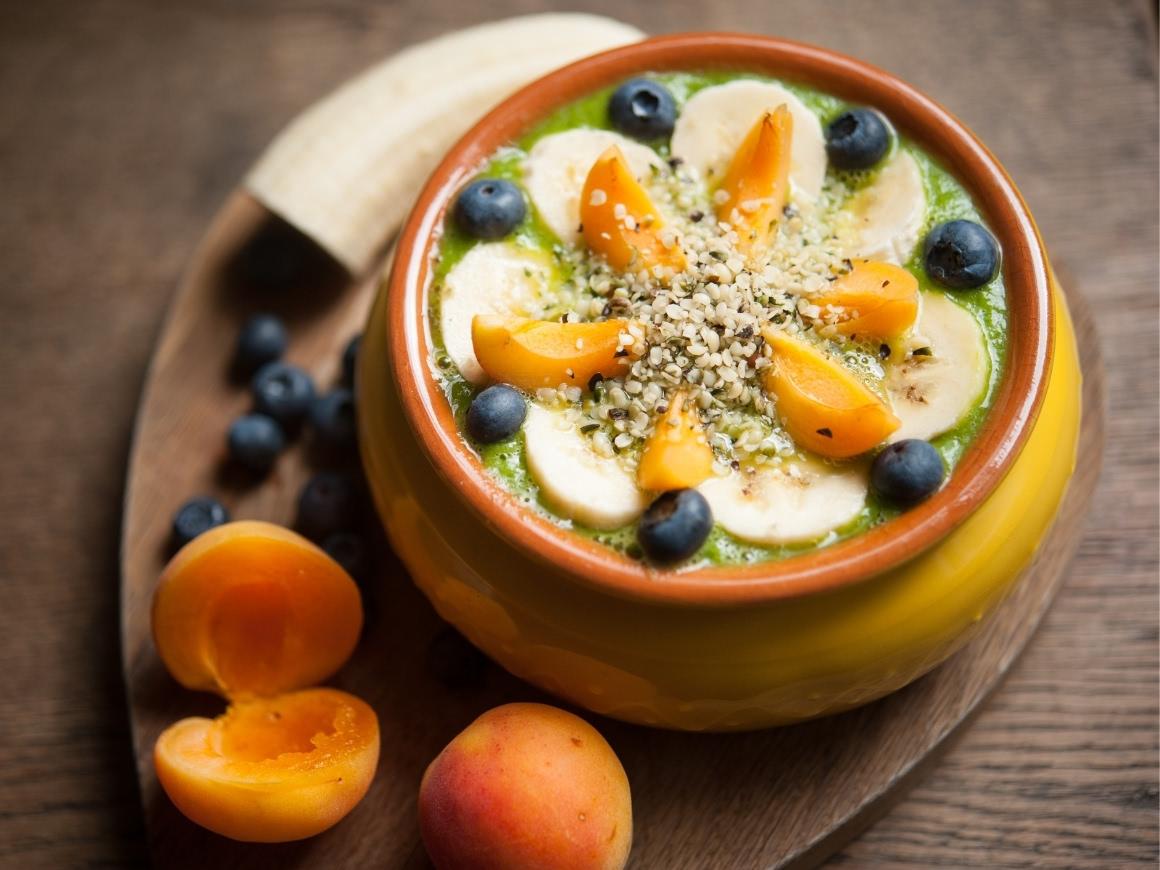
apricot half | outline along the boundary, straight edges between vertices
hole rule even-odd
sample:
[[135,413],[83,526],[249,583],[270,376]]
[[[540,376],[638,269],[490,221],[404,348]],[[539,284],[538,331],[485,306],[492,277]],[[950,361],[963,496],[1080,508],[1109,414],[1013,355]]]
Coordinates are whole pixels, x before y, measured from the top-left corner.
[[216,692],[225,696],[272,695],[322,682],[340,668],[353,652],[361,630],[363,615],[358,587],[342,567],[311,542],[287,529],[264,522],[240,521],[213,528],[182,548],[165,569],[153,596],[152,625],[155,644],[168,671],[186,688]]
[[825,292],[811,297],[810,301],[823,309],[823,316],[827,315],[827,310],[838,313],[834,325],[838,332],[845,335],[889,339],[903,334],[911,328],[917,319],[919,306],[919,287],[916,277],[905,269],[888,263],[864,260],[855,264],[851,271],[837,279]]
[[495,315],[476,315],[472,322],[473,349],[481,366],[491,379],[531,391],[543,387],[556,387],[563,384],[585,388],[594,376],[614,377],[625,373],[629,355],[621,348],[619,337],[632,326],[629,321],[616,319],[597,322],[564,323]]
[[645,444],[637,472],[637,482],[641,488],[656,491],[665,491],[697,486],[711,475],[714,455],[695,407],[687,403],[685,393],[676,393],[666,411],[655,422],[654,431]]
[[542,704],[520,703],[503,705],[482,715],[449,743],[427,769],[420,788],[419,817],[423,841],[435,866],[442,870],[618,870],[626,864],[632,841],[632,810],[628,779],[612,748],[592,726],[568,712]]
[[773,350],[773,363],[763,377],[765,389],[776,398],[778,413],[789,433],[798,444],[820,455],[833,458],[845,458],[861,454],[880,443],[900,426],[900,422],[885,402],[872,392],[849,370],[803,340],[767,328],[761,333]]
[[793,124],[792,117],[784,104],[771,112],[766,112],[751,129],[734,155],[718,191],[717,218],[730,223],[738,233],[740,248],[752,257],[759,256],[768,248],[788,198]]
[[681,272],[685,267],[685,257],[674,236],[667,239],[662,233],[664,223],[660,213],[645,190],[635,178],[631,168],[618,147],[612,146],[603,153],[589,171],[581,194],[580,209],[583,237],[589,248],[604,257],[612,267],[621,271],[651,270],[658,265],[671,272]]
[[238,701],[217,719],[188,718],[175,723],[162,734],[154,748],[154,766],[162,787],[179,810],[191,820],[223,836],[250,842],[283,842],[312,836],[334,825],[353,809],[369,789],[379,755],[379,730],[376,716],[367,703],[335,689],[319,688],[284,694],[273,698]]

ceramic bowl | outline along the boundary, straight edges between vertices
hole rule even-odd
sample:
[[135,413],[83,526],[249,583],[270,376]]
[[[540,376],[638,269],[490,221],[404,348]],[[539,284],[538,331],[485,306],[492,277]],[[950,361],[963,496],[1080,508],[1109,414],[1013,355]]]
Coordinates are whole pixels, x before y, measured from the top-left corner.
[[[453,148],[426,185],[399,239],[394,264],[369,319],[358,371],[361,445],[366,472],[387,532],[416,583],[442,616],[511,672],[589,709],[625,720],[684,729],[744,729],[786,723],[851,708],[904,686],[949,656],[1011,588],[1051,525],[1074,465],[1080,415],[1080,379],[1073,329],[1032,218],[1008,175],[980,142],[946,110],[890,74],[830,51],[771,38],[722,34],[692,34],[652,39],[585,59],[536,81],[495,108]],[[787,559],[756,565],[665,571],[629,559],[528,511],[488,474],[462,437],[429,365],[431,342],[426,316],[432,250],[453,195],[487,157],[557,108],[601,88],[647,71],[712,69],[759,73],[804,84],[884,111],[895,126],[945,165],[966,186],[1002,245],[1011,328],[1005,375],[985,424],[942,491],[915,509],[847,541]]]

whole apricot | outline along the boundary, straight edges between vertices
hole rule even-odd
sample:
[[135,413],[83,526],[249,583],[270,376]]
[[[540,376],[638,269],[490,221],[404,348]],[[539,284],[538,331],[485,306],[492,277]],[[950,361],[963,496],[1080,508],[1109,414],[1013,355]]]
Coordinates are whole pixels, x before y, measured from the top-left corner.
[[543,704],[517,703],[497,707],[479,717],[447,745],[426,770],[420,789],[419,814],[423,842],[438,870],[617,870],[626,864],[632,841],[632,816],[629,783],[618,758],[603,737],[585,721],[565,711]]

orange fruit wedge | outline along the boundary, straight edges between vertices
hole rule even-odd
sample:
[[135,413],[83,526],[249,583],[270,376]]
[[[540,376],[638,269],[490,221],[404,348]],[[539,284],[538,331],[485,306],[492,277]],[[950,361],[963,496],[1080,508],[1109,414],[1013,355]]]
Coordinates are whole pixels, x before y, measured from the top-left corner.
[[855,263],[853,270],[839,278],[825,291],[810,297],[811,302],[823,308],[823,319],[827,314],[826,308],[839,311],[835,327],[839,333],[850,336],[889,339],[905,334],[917,320],[919,308],[919,286],[916,277],[905,269],[888,263],[865,260]]
[[675,395],[666,411],[656,420],[654,431],[646,442],[637,471],[637,482],[641,488],[658,492],[697,486],[711,475],[714,455],[695,407],[686,401],[686,394],[680,392]]
[[768,249],[788,198],[793,124],[792,117],[784,104],[773,111],[764,113],[742,141],[730,164],[719,189],[728,198],[721,198],[717,208],[717,219],[730,223],[738,233],[740,247],[752,258],[759,257]]
[[761,333],[773,350],[773,361],[763,378],[765,389],[776,398],[778,413],[789,433],[798,445],[825,457],[846,458],[864,453],[880,443],[900,426],[900,422],[886,403],[871,391],[848,369],[803,340],[767,328]]
[[597,322],[564,323],[498,315],[476,315],[472,322],[473,349],[482,368],[493,381],[508,383],[529,391],[544,387],[555,387],[564,384],[585,389],[594,376],[613,377],[624,374],[631,357],[620,347],[619,336],[632,326],[631,321],[616,319]]
[[602,255],[613,268],[622,271],[652,270],[659,265],[669,274],[682,271],[686,263],[684,255],[674,237],[666,245],[661,233],[665,225],[660,213],[645,190],[635,178],[629,165],[618,147],[612,146],[599,157],[588,173],[581,195],[580,210],[583,238],[591,250]]

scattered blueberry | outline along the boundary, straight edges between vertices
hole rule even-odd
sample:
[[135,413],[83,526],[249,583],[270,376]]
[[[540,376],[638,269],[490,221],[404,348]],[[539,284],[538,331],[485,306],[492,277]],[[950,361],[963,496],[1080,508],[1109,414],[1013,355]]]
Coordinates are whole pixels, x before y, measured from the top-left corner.
[[485,389],[473,399],[468,410],[466,422],[468,431],[472,438],[480,443],[489,444],[508,438],[520,429],[526,415],[526,401],[517,389],[505,384],[496,384]]
[[649,559],[657,563],[666,564],[681,561],[693,555],[705,541],[713,527],[713,516],[708,502],[701,493],[694,489],[681,489],[663,493],[646,509],[638,524],[637,537],[640,545]]
[[430,673],[446,687],[454,689],[461,689],[480,686],[488,666],[488,659],[458,632],[448,627],[439,633],[432,641],[427,654],[427,666]]
[[339,387],[317,398],[310,404],[309,421],[319,445],[329,450],[337,452],[352,450],[357,446],[354,397],[349,389]]
[[271,362],[258,370],[251,383],[255,410],[274,419],[287,431],[293,432],[306,414],[315,395],[313,382],[308,374],[298,367],[282,362]]
[[945,467],[941,455],[929,442],[919,439],[907,439],[889,445],[874,459],[871,469],[871,486],[876,495],[885,501],[900,506],[910,506],[923,501],[939,489],[945,474]]
[[229,522],[229,513],[221,503],[212,497],[198,496],[187,501],[177,510],[172,523],[172,540],[175,546],[180,548],[208,530]]
[[276,421],[267,415],[254,413],[241,416],[233,421],[228,431],[227,441],[230,456],[241,465],[252,471],[263,473],[270,468],[285,445],[285,436],[281,427]]
[[880,114],[868,108],[855,108],[842,113],[829,124],[826,130],[826,149],[829,160],[837,168],[847,170],[863,170],[872,167],[882,159],[890,148],[891,134],[888,126]]
[[353,533],[347,532],[338,532],[327,537],[322,544],[322,549],[356,580],[361,583],[366,579],[369,566],[369,558],[366,547],[361,537]]
[[250,318],[244,325],[239,334],[234,357],[234,370],[240,374],[249,376],[266,364],[280,359],[286,349],[288,341],[286,328],[278,317],[267,314],[259,314]]
[[347,475],[334,472],[320,472],[306,482],[299,497],[296,528],[313,541],[323,541],[332,535],[350,528],[358,519],[360,503],[360,492],[354,481]]
[[463,232],[477,239],[498,239],[507,235],[525,219],[527,208],[522,192],[516,185],[506,180],[485,178],[473,182],[460,192],[454,207],[454,216],[456,223]]
[[608,105],[609,118],[614,127],[624,134],[640,140],[651,141],[669,137],[673,131],[676,119],[676,104],[670,91],[659,83],[648,79],[638,78],[624,83],[613,92]]
[[988,230],[979,224],[968,220],[954,220],[934,226],[926,237],[923,256],[927,273],[936,282],[950,289],[961,290],[977,288],[993,280],[998,273],[1000,262],[1000,250],[998,242]]
[[361,334],[353,336],[347,344],[343,352],[342,359],[342,383],[348,387],[353,387],[357,357],[362,338]]

